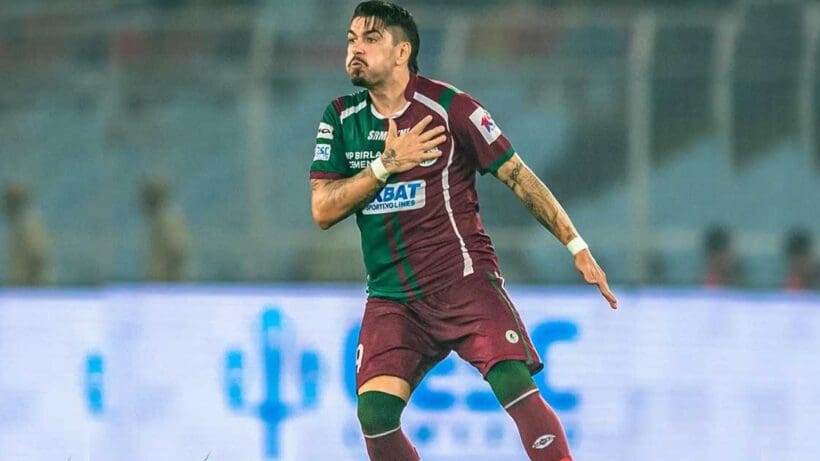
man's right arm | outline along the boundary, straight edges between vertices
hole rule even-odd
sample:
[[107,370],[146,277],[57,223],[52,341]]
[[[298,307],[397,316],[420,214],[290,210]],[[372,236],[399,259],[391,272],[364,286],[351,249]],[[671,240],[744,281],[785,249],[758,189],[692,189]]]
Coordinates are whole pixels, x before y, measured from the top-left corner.
[[312,194],[311,201],[313,220],[323,229],[327,229],[369,203],[384,183],[378,180],[373,172],[373,168],[369,166],[352,177],[341,179],[310,179]]
[[372,200],[374,196],[384,185],[389,175],[407,171],[424,161],[439,157],[443,154],[439,150],[429,151],[445,141],[444,127],[439,126],[427,131],[422,131],[432,121],[432,117],[427,116],[403,136],[398,137],[396,123],[391,119],[388,123],[388,132],[383,153],[378,159],[356,175],[341,179],[311,179],[311,202],[313,218],[320,228],[327,229],[363,207]]

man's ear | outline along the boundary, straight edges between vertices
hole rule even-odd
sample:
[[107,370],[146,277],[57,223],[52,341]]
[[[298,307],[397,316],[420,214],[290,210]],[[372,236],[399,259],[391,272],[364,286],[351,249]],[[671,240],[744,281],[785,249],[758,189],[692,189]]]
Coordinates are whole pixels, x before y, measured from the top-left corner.
[[402,65],[407,64],[410,58],[412,51],[412,47],[410,43],[406,41],[404,41],[399,44],[399,53],[397,63],[397,65]]

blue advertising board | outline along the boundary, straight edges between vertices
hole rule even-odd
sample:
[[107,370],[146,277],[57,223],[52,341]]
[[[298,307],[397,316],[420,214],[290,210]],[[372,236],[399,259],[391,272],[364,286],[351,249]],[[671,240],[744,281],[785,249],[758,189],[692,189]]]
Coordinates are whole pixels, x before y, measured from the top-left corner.
[[[358,289],[302,287],[113,287],[92,291],[0,291],[0,460],[246,460],[251,461],[366,460],[355,411],[355,368],[363,295]],[[511,294],[546,366],[535,382],[563,421],[577,460],[817,460],[820,446],[815,430],[820,424],[820,297],[756,293],[648,290],[619,293],[621,309],[613,313],[593,289],[511,289]],[[478,373],[453,353],[432,370],[413,395],[403,417],[404,428],[426,461],[526,459],[515,427]]]

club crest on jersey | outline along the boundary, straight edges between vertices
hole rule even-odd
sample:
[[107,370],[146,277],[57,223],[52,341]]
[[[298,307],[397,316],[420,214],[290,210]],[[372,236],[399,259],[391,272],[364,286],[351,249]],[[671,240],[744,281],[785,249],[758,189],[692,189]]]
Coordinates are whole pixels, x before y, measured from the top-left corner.
[[333,126],[323,122],[320,122],[317,134],[317,139],[328,139],[333,140],[333,134],[334,130]]
[[500,129],[494,121],[488,111],[481,107],[477,107],[475,111],[468,117],[488,144],[492,144],[502,134]]
[[419,209],[425,206],[426,198],[426,182],[423,180],[415,180],[417,181],[402,182],[387,184],[361,212],[366,215],[381,214]]

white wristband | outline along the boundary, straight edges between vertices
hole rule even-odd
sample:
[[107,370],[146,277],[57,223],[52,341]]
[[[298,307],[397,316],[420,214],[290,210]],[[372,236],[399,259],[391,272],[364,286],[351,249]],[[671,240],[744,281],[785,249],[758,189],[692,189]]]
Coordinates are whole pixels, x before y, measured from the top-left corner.
[[376,178],[381,182],[386,182],[390,175],[390,173],[385,167],[381,158],[380,157],[370,163],[370,166]]
[[587,243],[579,236],[570,241],[566,246],[573,256],[574,256],[581,251],[588,248]]

